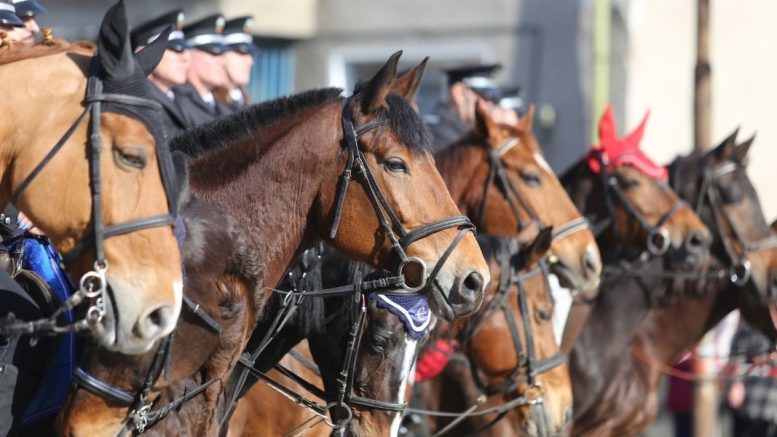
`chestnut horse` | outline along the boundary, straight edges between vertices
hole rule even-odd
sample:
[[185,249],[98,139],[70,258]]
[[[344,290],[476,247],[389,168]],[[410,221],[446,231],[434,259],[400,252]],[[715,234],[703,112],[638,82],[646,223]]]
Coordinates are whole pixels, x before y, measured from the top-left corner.
[[[688,290],[668,290],[668,302],[653,307],[629,344],[603,365],[596,364],[606,382],[606,390],[591,391],[591,384],[575,385],[582,397],[596,397],[575,421],[575,433],[583,435],[636,435],[653,421],[657,412],[658,386],[664,371],[699,341],[706,332],[730,312],[738,308],[744,318],[773,340],[777,338],[777,332],[769,314],[769,305],[774,305],[777,298],[777,236],[764,219],[756,192],[747,176],[745,162],[752,140],[736,145],[736,132],[714,149],[677,158],[669,167],[671,184],[682,197],[693,203],[699,215],[713,232],[712,261],[710,280],[696,284]],[[602,346],[591,354],[602,353]],[[588,360],[583,366],[588,367],[593,364]]]
[[[232,215],[247,232],[250,245],[263,255],[264,283],[276,285],[298,252],[324,239],[346,255],[395,272],[400,287],[407,292],[427,291],[432,310],[449,320],[473,312],[479,305],[490,273],[465,218],[455,217],[457,211],[433,165],[424,127],[405,99],[416,91],[394,83],[399,52],[368,82],[344,102],[338,89],[317,90],[261,104],[177,137],[172,145],[190,155],[190,186],[194,194]],[[186,429],[198,435],[216,433],[219,420],[227,420],[234,394],[239,394],[246,372],[235,373],[227,399],[223,397],[227,375],[206,388],[206,400],[187,404],[159,424],[159,432],[181,432]],[[120,429],[124,418],[139,411],[111,404],[83,389],[73,394],[64,426],[69,435],[98,425],[86,425],[85,421],[95,422],[99,410],[102,429]],[[149,371],[132,361],[123,376],[115,369],[108,375],[97,375],[105,385],[127,387],[127,373],[135,378],[133,393]],[[212,353],[230,355],[233,367],[243,346]],[[204,409],[212,413],[184,425],[183,420]],[[246,366],[253,366],[259,355],[240,360]],[[243,327],[246,340],[257,319]],[[347,184],[352,174],[360,183]],[[260,302],[265,302],[273,293],[265,293]]]
[[87,282],[78,295],[83,297],[89,284],[95,287],[88,300],[93,317],[84,322],[104,347],[127,354],[146,352],[158,339],[172,332],[180,310],[182,279],[178,246],[172,229],[176,190],[162,128],[155,118],[159,107],[148,95],[146,76],[160,60],[165,45],[153,45],[133,56],[130,50],[125,7],[121,1],[107,12],[99,32],[96,53],[93,45],[60,43],[50,47],[17,45],[0,51],[0,101],[9,108],[14,108],[14,116],[0,118],[3,157],[0,163],[2,178],[0,205],[12,202],[46,234],[64,258],[73,277]]
[[[580,217],[558,181],[545,163],[532,132],[533,109],[514,126],[496,126],[482,111],[477,108],[477,130],[449,148],[436,154],[435,159],[443,177],[462,211],[473,217],[489,218],[485,225],[481,221],[481,228],[493,228],[507,235],[515,235],[522,230],[528,234],[535,233],[547,223],[555,223],[568,231],[555,234],[554,246],[559,254],[575,268],[567,269],[570,280],[583,279],[574,283],[585,288],[596,287],[600,265],[598,252],[593,236],[585,226],[573,225],[580,222]],[[242,423],[247,422],[247,434],[260,428],[251,428],[263,422],[266,429],[289,430],[287,425],[303,423],[310,414],[301,408],[288,408],[278,411],[279,406],[286,405],[281,396],[263,383],[249,391],[248,399],[241,401],[236,422],[237,429],[230,428],[230,435],[241,435]],[[563,423],[564,413],[571,405],[570,387],[565,366],[560,366],[550,373],[539,377],[551,379],[547,392],[558,388],[559,393],[548,396],[547,405],[559,401],[550,408],[561,412],[553,418]],[[357,424],[363,430],[388,432],[392,421],[385,419],[395,413],[391,411],[371,410],[359,404],[354,412],[360,416]],[[276,340],[276,347],[268,352],[282,354],[306,334],[292,334],[287,332]],[[543,332],[536,337],[547,343],[537,347],[557,351],[551,331]],[[401,354],[404,344],[398,341],[385,353]],[[512,338],[508,326],[502,326],[503,331],[494,337]],[[417,80],[410,73],[398,78],[399,82]],[[552,205],[548,199],[556,196],[559,200]],[[552,330],[543,324],[535,329]],[[352,432],[363,433],[352,426]],[[523,414],[523,422],[531,414]],[[529,299],[535,299],[534,294],[530,292]],[[401,368],[395,367],[395,373],[399,373]],[[331,271],[331,262],[325,270]],[[341,353],[343,348],[333,348]],[[384,374],[396,376],[384,370]],[[514,314],[520,321],[520,314]]]
[[[555,339],[551,322],[554,307],[543,259],[551,241],[549,228],[540,233],[535,241],[516,252],[517,241],[493,236],[479,236],[478,240],[491,265],[494,280],[488,292],[483,308],[463,326],[459,336],[460,350],[454,353],[449,364],[438,377],[416,384],[426,408],[432,411],[429,417],[432,430],[453,435],[525,435],[536,436],[553,435],[564,432],[571,418],[572,394],[568,371]],[[437,417],[440,411],[449,417]]]

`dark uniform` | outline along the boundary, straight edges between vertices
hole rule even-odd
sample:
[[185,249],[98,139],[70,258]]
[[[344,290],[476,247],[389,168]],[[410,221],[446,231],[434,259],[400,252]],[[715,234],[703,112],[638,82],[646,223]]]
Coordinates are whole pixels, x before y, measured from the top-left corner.
[[[252,31],[254,20],[252,16],[243,16],[226,21],[223,34],[225,43],[231,51],[247,56],[253,56],[258,50],[253,41]],[[249,95],[247,91],[244,87],[237,87],[230,90],[225,90],[217,95],[217,100],[225,105],[233,112],[239,111],[252,103]]]
[[[186,118],[196,126],[208,122],[233,112],[225,105],[216,101],[211,92],[207,100],[188,82],[174,89],[175,98]],[[183,28],[187,41],[194,50],[202,50],[215,55],[221,55],[229,49],[223,42],[223,32],[225,21],[222,15],[216,14],[204,18]]]
[[[472,125],[461,120],[451,107],[452,102],[440,102],[435,107],[432,113],[428,114],[424,117],[432,137],[433,145],[433,150],[440,150],[459,139],[467,132],[472,129]],[[482,97],[494,101],[497,93],[492,77],[495,72],[502,67],[498,64],[486,65],[466,66],[445,70],[445,76],[446,82],[445,89],[449,90],[455,83],[462,82]]]
[[14,4],[16,11],[16,15],[21,18],[35,18],[36,15],[46,13],[45,8],[39,3],[35,0],[25,0],[21,1],[15,1]]
[[[155,40],[165,30],[171,26],[175,29],[170,35],[168,39],[167,49],[179,52],[190,49],[182,31],[184,19],[183,9],[176,9],[135,27],[131,33],[131,41],[133,50],[146,45]],[[193,122],[186,118],[172,92],[168,94],[159,89],[159,88],[149,81],[149,88],[151,97],[162,105],[161,122],[169,138],[173,138],[183,131],[194,126]]]

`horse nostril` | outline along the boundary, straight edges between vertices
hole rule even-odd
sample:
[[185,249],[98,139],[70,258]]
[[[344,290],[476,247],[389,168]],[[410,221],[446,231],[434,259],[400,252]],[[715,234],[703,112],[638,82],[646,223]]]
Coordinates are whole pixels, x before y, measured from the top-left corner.
[[172,319],[173,312],[169,306],[163,305],[149,311],[140,317],[135,326],[134,332],[139,337],[145,339],[156,337],[169,330],[169,329],[174,322]]
[[463,282],[464,291],[466,292],[475,294],[482,293],[484,284],[482,276],[476,272],[472,272],[468,275],[467,275]]
[[700,253],[708,249],[709,243],[708,239],[703,236],[700,232],[696,230],[692,230],[687,237],[685,244],[686,248],[689,252],[696,253]]

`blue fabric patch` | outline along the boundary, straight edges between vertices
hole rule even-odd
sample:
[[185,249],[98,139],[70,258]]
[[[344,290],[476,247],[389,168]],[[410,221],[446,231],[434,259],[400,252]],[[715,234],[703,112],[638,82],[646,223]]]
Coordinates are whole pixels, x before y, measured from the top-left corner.
[[418,340],[425,336],[431,320],[431,312],[426,297],[419,295],[398,295],[375,293],[370,295],[370,299],[374,300],[379,308],[385,309],[395,315],[402,321],[406,331],[413,339]]
[[[67,395],[72,373],[75,367],[75,336],[72,332],[61,336],[61,340],[54,355],[33,397],[28,405],[20,423],[25,425],[58,412]],[[9,250],[13,251],[18,244],[23,244],[22,268],[33,271],[43,278],[50,287],[58,300],[55,305],[59,305],[72,294],[74,289],[67,275],[60,267],[58,254],[47,239],[34,237],[22,238],[11,243]],[[74,316],[71,310],[61,316],[61,322],[72,323]]]

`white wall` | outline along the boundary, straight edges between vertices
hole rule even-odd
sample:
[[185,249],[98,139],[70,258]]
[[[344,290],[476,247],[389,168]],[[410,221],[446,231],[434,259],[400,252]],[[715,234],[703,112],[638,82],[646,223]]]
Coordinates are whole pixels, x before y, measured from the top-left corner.
[[[711,49],[713,106],[712,111],[712,141],[716,144],[735,128],[741,125],[740,136],[742,140],[757,129],[758,135],[752,150],[749,173],[759,193],[767,220],[777,217],[777,193],[773,189],[773,172],[777,167],[777,151],[774,146],[777,141],[777,67],[774,44],[777,39],[777,3],[772,0],[752,0],[745,2],[711,0]],[[628,76],[626,107],[627,119],[621,130],[635,126],[649,107],[652,112],[642,145],[658,162],[669,162],[676,154],[690,152],[693,140],[693,75],[695,63],[695,28],[696,18],[695,1],[657,0],[633,0],[629,3],[628,24],[630,35],[630,47],[627,64]]]

